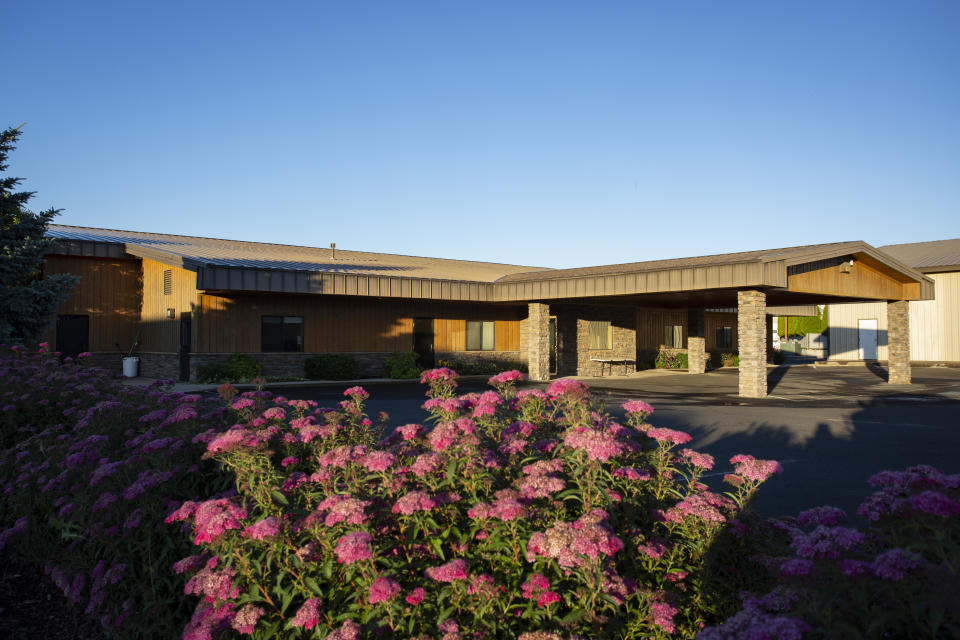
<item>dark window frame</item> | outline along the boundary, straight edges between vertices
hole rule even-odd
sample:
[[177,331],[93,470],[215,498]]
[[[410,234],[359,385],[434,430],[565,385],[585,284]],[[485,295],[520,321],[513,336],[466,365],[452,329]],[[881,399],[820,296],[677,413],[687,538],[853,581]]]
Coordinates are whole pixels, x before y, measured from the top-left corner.
[[[674,349],[683,349],[683,325],[664,324],[664,344],[665,348]],[[679,345],[677,342],[678,332],[679,334]],[[679,332],[676,330],[679,326]]]
[[[304,351],[304,324],[305,316],[261,315],[261,352],[270,353],[295,353]],[[268,327],[280,326],[280,335],[267,336]],[[295,326],[299,327],[299,332],[288,332],[284,329]],[[297,322],[290,322],[290,320],[300,320]]]
[[[496,351],[496,334],[495,321],[491,320],[465,320],[465,351]],[[470,324],[480,325],[480,344],[478,348],[475,343],[471,344],[471,337]],[[490,325],[490,343],[487,349],[483,343],[485,334],[484,325]]]

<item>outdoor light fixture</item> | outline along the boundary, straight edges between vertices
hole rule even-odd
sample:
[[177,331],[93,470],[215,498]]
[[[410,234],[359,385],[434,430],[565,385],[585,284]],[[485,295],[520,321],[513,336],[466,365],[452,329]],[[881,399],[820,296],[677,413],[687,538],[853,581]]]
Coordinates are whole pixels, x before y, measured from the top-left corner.
[[169,319],[174,319],[175,317],[175,309],[173,308],[167,308],[166,313],[166,317]]

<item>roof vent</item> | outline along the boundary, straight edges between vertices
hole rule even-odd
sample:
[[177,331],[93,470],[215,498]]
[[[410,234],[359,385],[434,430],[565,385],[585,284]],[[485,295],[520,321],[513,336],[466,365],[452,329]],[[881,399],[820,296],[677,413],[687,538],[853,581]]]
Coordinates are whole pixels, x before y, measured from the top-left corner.
[[335,252],[336,244],[334,243],[330,243],[331,257],[331,259],[336,259]]
[[172,270],[163,270],[163,289],[164,295],[172,295]]

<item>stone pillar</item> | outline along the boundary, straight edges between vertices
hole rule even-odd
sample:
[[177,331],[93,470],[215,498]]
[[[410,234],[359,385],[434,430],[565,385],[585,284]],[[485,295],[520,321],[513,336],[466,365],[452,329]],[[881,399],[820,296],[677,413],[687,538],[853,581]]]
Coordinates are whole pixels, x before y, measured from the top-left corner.
[[529,379],[541,381],[549,380],[549,306],[541,303],[528,303],[527,336],[528,362]]
[[766,297],[764,292],[759,290],[738,291],[738,336],[740,365],[739,366],[739,396],[744,397],[761,398],[767,395],[766,347],[767,343]]
[[888,383],[893,384],[911,384],[910,348],[909,341],[909,301],[895,301],[886,303],[887,319],[888,359]]
[[701,374],[705,372],[706,364],[705,337],[705,330],[704,309],[688,309],[688,320],[687,324],[688,328],[687,348],[688,358],[688,372],[692,374]]

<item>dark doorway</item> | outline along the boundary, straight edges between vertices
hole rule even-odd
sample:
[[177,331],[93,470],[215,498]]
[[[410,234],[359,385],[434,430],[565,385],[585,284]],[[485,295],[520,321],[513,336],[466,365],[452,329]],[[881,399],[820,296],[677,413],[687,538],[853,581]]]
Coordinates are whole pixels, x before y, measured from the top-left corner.
[[79,353],[89,351],[89,315],[58,315],[56,323],[56,350],[66,357],[76,358]]
[[557,322],[556,318],[552,317],[549,320],[548,334],[549,338],[549,374],[553,375],[557,374],[558,349],[557,348]]
[[182,312],[180,315],[179,332],[179,354],[180,376],[180,381],[188,381],[190,377],[190,361],[191,335],[191,312]]
[[414,318],[413,334],[414,342],[413,350],[418,354],[419,358],[418,362],[421,367],[428,368],[432,368],[435,366],[434,347],[434,339],[433,318]]

